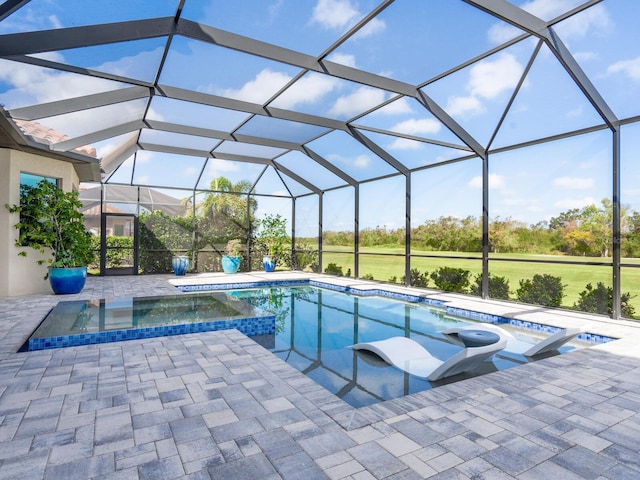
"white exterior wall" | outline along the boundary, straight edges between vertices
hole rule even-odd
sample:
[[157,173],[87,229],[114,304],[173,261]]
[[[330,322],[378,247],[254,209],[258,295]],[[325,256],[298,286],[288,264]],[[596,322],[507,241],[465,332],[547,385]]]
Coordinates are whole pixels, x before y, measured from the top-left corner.
[[[15,242],[18,237],[19,231],[13,227],[19,221],[19,214],[10,214],[4,206],[18,204],[20,200],[20,173],[23,172],[61,179],[61,186],[64,191],[78,190],[79,184],[79,179],[72,164],[10,149],[0,149],[0,297],[23,295],[37,293],[52,293],[48,282],[43,279],[46,273],[46,265],[37,265],[37,260],[45,257],[31,248],[16,247]],[[27,251],[27,257],[17,256],[20,250]]]

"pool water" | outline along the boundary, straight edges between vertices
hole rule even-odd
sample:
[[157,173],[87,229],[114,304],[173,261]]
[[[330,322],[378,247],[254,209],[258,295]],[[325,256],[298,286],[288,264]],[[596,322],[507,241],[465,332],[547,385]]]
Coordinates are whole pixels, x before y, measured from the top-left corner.
[[[446,383],[527,363],[528,359],[520,355],[499,353],[472,374],[463,374],[435,383],[406,373],[387,364],[373,354],[348,348],[355,343],[379,340],[394,336],[407,336],[421,344],[436,357],[445,359],[457,353],[462,347],[451,343],[439,332],[453,326],[470,324],[475,322],[447,315],[443,309],[376,296],[362,297],[309,286],[297,286],[234,291],[229,294],[276,315],[276,335],[254,338],[276,355],[354,407],[359,407],[421,391]],[[520,339],[533,344],[540,340],[538,332],[517,331],[505,326]],[[587,344],[573,342],[560,348],[563,353]]]

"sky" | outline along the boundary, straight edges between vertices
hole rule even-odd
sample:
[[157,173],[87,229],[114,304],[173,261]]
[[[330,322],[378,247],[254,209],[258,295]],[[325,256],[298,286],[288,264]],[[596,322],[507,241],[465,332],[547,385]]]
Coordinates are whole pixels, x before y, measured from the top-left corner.
[[[416,86],[437,103],[483,147],[499,148],[602,124],[603,120],[550,50],[529,38],[447,75],[440,75],[520,35],[517,29],[459,0],[398,0],[380,12],[367,26],[329,52],[328,48],[379,4],[372,0],[186,0],[182,18],[286,48]],[[398,98],[391,92],[318,73],[304,72],[298,67],[176,36],[159,78],[161,84],[343,121],[352,120],[362,133],[411,170],[470,155],[463,142],[413,98]],[[516,150],[489,155],[489,216],[538,223],[571,208],[579,208],[612,197],[612,138],[608,130]],[[620,119],[640,115],[640,34],[637,28],[637,0],[605,0],[553,27],[613,113]],[[224,131],[297,142],[315,138],[306,146],[360,182],[394,173],[393,167],[344,132],[327,133],[323,127],[286,121],[154,96],[147,118]],[[305,186],[257,164],[145,151],[125,161],[109,181],[186,188],[205,187],[217,176],[257,182],[256,192],[284,197],[309,193]],[[177,0],[129,1],[33,0],[0,23],[0,34],[59,28],[173,15]],[[441,216],[481,216],[482,171],[479,159],[470,160],[412,173],[410,215],[414,226]],[[0,103],[9,109],[124,88],[127,84],[0,60]],[[36,56],[63,63],[145,81],[154,81],[166,39],[158,38],[120,44],[42,53]],[[144,129],[140,142],[269,159],[276,157],[279,163],[323,189],[333,189],[345,182],[301,153],[279,149]],[[361,228],[399,228],[405,225],[405,183],[404,176],[361,185]],[[73,137],[140,119],[148,108],[143,98],[98,109],[39,119],[41,123]],[[622,202],[640,211],[640,169],[635,154],[640,146],[635,124],[622,127]],[[354,217],[353,188],[327,191],[323,205],[325,229],[352,229]],[[547,21],[583,3],[579,0],[516,0],[512,3]],[[317,202],[314,197],[297,202],[300,235],[316,234]],[[135,132],[92,143],[103,158],[133,137]],[[273,209],[290,219],[290,201],[260,199],[259,215]],[[435,144],[384,134],[380,130],[431,140]],[[365,115],[361,114],[386,101],[387,106]],[[519,94],[512,99],[513,91],[521,83]],[[179,196],[185,192],[166,191]]]

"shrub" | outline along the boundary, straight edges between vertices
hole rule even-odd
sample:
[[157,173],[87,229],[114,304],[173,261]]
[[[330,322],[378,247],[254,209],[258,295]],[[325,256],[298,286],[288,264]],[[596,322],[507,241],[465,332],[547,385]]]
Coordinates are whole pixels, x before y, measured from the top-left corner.
[[[488,278],[489,298],[509,300],[509,281],[505,277],[491,276],[490,273]],[[474,280],[470,287],[470,293],[474,295],[480,296],[481,290],[482,274],[479,274],[474,277]]]
[[557,307],[561,305],[562,299],[565,296],[564,291],[564,286],[561,282],[561,278],[546,274],[535,274],[532,279],[523,279],[519,281],[519,287],[516,292],[516,296],[518,300],[524,303],[535,304],[553,307]]
[[[427,287],[428,283],[428,272],[421,273],[418,269],[415,268],[410,270],[410,285],[414,287]],[[405,284],[405,276],[402,276],[400,283]],[[395,284],[395,276],[394,279]]]
[[[587,284],[584,291],[580,292],[578,301],[574,304],[573,308],[586,312],[592,313],[613,315],[613,289],[605,286],[602,282],[598,282],[595,290],[591,283]],[[635,313],[634,307],[629,303],[632,297],[630,293],[621,294],[621,312],[624,317],[632,318]]]
[[371,274],[364,274],[361,278],[361,279],[366,280],[375,280],[373,275]]
[[316,272],[318,267],[318,257],[319,257],[317,249],[310,242],[298,241],[295,246],[295,250],[292,261],[292,269],[302,270],[309,269],[314,272]]
[[430,277],[434,282],[437,288],[444,291],[453,292],[466,293],[470,282],[469,275],[470,277],[470,271],[462,268],[448,267],[440,267],[430,274]]
[[324,273],[331,275],[342,276],[344,276],[342,269],[342,267],[334,263],[329,263],[326,268],[325,267]]

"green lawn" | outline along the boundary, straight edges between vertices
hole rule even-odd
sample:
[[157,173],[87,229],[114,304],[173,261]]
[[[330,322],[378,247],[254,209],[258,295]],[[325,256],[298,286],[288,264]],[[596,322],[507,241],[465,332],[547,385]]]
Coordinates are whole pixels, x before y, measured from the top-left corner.
[[[612,285],[611,270],[609,266],[516,262],[499,261],[508,258],[538,260],[555,260],[585,262],[601,262],[608,259],[585,257],[559,257],[547,255],[507,254],[491,254],[489,263],[490,273],[494,276],[505,277],[509,281],[511,296],[515,299],[515,292],[519,285],[520,279],[532,278],[534,274],[548,274],[560,277],[565,288],[564,292],[563,307],[572,307],[579,297],[579,293],[591,282],[594,287],[599,281],[608,286]],[[372,275],[376,280],[387,281],[394,275],[399,283],[404,274],[404,258],[379,254],[403,253],[402,248],[376,248],[368,248],[363,251],[374,255],[361,255],[359,276]],[[473,276],[480,273],[482,266],[479,254],[474,253],[467,256],[477,256],[478,259],[425,258],[413,257],[411,267],[429,273],[442,266],[458,267],[469,270]],[[637,296],[631,302],[635,308],[636,314],[640,314],[640,268],[622,268],[622,292]],[[335,253],[323,252],[323,271],[329,263],[337,263],[346,275],[348,269],[354,270],[353,255],[346,253]],[[412,254],[451,255],[451,252],[423,252],[412,250]],[[640,264],[640,259],[624,259],[625,263]],[[328,247],[332,250],[348,250],[343,247]],[[429,286],[435,287],[430,279]],[[459,252],[452,255],[460,256]]]

